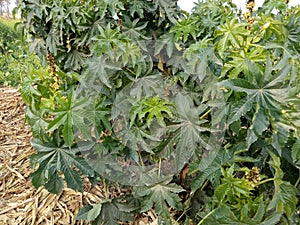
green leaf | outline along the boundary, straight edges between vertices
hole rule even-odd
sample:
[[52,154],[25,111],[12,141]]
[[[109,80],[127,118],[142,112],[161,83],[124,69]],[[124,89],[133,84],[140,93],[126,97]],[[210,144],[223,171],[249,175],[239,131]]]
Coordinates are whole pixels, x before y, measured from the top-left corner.
[[284,0],[279,0],[275,1],[269,0],[265,0],[264,3],[260,9],[263,13],[267,15],[271,13],[275,10],[277,9],[278,10],[282,13],[285,13],[287,9],[287,5],[288,5],[286,1]]
[[63,138],[66,145],[71,146],[74,140],[74,130],[80,131],[84,138],[88,139],[91,135],[89,125],[88,123],[93,123],[94,121],[93,112],[91,108],[91,103],[89,106],[89,102],[87,99],[83,99],[77,100],[73,89],[68,96],[68,102],[59,101],[59,107],[53,111],[53,115],[57,116],[50,122],[47,131],[51,132],[58,129],[61,126],[63,126]]
[[[282,214],[277,212],[271,214],[270,216],[266,217],[265,208],[265,207],[262,200],[261,202],[257,213],[254,217],[250,218],[252,217],[237,218],[236,214],[233,211],[229,206],[223,204],[218,207],[210,212],[210,213],[199,222],[198,225],[208,225],[212,224],[221,225],[227,224],[225,225],[258,225],[256,224],[265,225],[271,225],[276,224],[280,221]],[[260,214],[259,216],[257,215]]]
[[124,35],[119,32],[119,29],[116,28],[112,29],[110,24],[108,23],[105,29],[100,26],[98,26],[99,32],[100,34],[92,38],[94,42],[94,44],[92,49],[96,54],[94,55],[98,57],[102,54],[112,55],[114,52],[118,52],[120,51],[124,53],[126,52],[125,46],[124,45],[129,42],[129,38],[128,40]]
[[65,60],[64,69],[68,70],[71,69],[75,71],[79,71],[82,67],[86,66],[86,59],[88,56],[82,52],[78,51],[79,50],[72,49],[67,55],[66,53],[64,60]]
[[87,205],[80,209],[76,217],[76,220],[87,220],[89,212],[93,209],[93,206],[91,205]]
[[[49,181],[44,185],[47,190],[52,193],[57,194],[61,193],[64,187],[64,183],[62,177],[60,176],[59,175],[57,171],[55,173],[51,175]],[[33,181],[32,181],[33,183],[35,182]]]
[[247,130],[247,139],[246,137],[247,141],[247,147],[250,148],[250,146],[258,140],[258,134],[257,136],[253,128],[251,128]]
[[222,53],[223,53],[229,49],[236,48],[240,48],[243,44],[244,39],[247,33],[245,29],[245,25],[241,23],[239,23],[234,19],[230,19],[232,20],[228,20],[217,29],[215,33],[215,37],[218,41],[217,42],[217,47],[221,54]]
[[130,8],[129,6],[129,8],[131,17],[134,17],[135,13],[136,15],[137,13],[140,18],[144,18],[145,16],[145,12],[152,12],[153,10],[153,8],[151,8],[150,2],[146,2],[142,0],[131,0],[133,1],[129,1]]
[[57,163],[62,165],[59,168],[64,175],[65,175],[65,179],[69,188],[71,188],[76,191],[83,191],[83,183],[82,179],[77,171],[73,171],[75,170],[68,165],[70,165],[69,162],[71,162],[71,163],[76,160],[73,158],[71,158],[71,161],[68,157],[68,154],[63,154],[63,156],[61,155],[59,159],[61,160]]
[[294,163],[298,165],[300,165],[300,140],[299,137],[293,145],[292,148],[292,158]]
[[175,34],[175,41],[178,42],[183,41],[181,42],[186,43],[187,42],[189,38],[193,38],[195,41],[198,34],[198,29],[200,29],[196,26],[196,22],[198,21],[192,20],[189,16],[186,18],[182,18],[176,22],[175,26],[173,26],[170,32]]
[[58,174],[60,172],[64,173],[65,177],[68,187],[72,188],[78,191],[83,191],[83,184],[80,176],[78,172],[74,171],[72,166],[76,166],[82,173],[88,176],[94,176],[94,171],[84,159],[79,157],[75,155],[78,150],[77,148],[71,149],[57,146],[53,143],[49,142],[44,142],[37,139],[32,139],[31,143],[34,149],[38,151],[34,158],[34,162],[39,164],[38,168],[32,175],[32,179],[33,185],[37,188],[43,185],[51,192],[56,193],[60,193],[63,187],[61,178]]
[[102,203],[100,203],[98,204],[92,205],[92,209],[88,211],[90,212],[87,213],[87,218],[84,220],[91,221],[95,220],[98,215],[100,214],[102,207]]
[[132,21],[127,17],[126,16],[125,20],[122,25],[123,29],[122,27],[123,34],[127,36],[129,38],[138,41],[145,40],[149,38],[145,36],[143,34],[143,30],[147,27],[148,23],[149,22],[142,23],[144,22],[140,22],[140,19],[136,19]]
[[286,181],[282,181],[284,174],[280,167],[281,165],[280,158],[270,152],[272,159],[273,160],[268,163],[275,169],[274,181],[274,185],[275,187],[273,197],[271,201],[268,206],[268,209],[272,209],[275,208],[277,212],[281,212],[286,214],[289,217],[297,207],[296,205],[297,203],[297,190],[293,185]]
[[119,224],[119,221],[123,221],[123,218],[127,218],[125,219],[130,220],[133,218],[127,216],[130,215],[132,210],[128,204],[128,207],[130,208],[126,208],[126,204],[118,202],[121,200],[115,199],[106,199],[100,202],[100,203],[83,207],[78,213],[77,217],[76,215],[76,220],[81,220],[92,221],[92,224],[98,225],[103,224],[111,225],[115,225]]
[[264,130],[265,131],[269,127],[270,123],[266,114],[263,108],[260,107],[262,106],[257,105],[257,108],[253,118],[253,125],[252,125],[254,130],[258,136],[262,134]]
[[246,115],[246,113],[252,109],[254,95],[252,98],[248,98],[240,101],[235,104],[234,105],[232,111],[231,109],[231,114],[227,122],[228,124],[229,125],[230,125],[235,122],[239,120],[240,120],[241,117]]
[[175,47],[174,43],[173,36],[167,35],[163,35],[159,37],[159,41],[158,39],[155,43],[154,55],[159,55],[165,48],[167,53],[167,54],[170,59],[173,54]]
[[108,57],[109,56],[103,55],[97,57],[96,56],[91,59],[87,62],[88,66],[86,72],[84,73],[85,77],[85,81],[83,81],[83,83],[86,87],[88,91],[90,87],[93,87],[100,82],[99,81],[100,79],[101,84],[110,88],[112,87],[111,80],[113,73],[119,70],[120,70],[120,68],[117,63],[111,62]]
[[207,105],[203,104],[198,107],[194,106],[192,99],[186,95],[178,94],[175,100],[175,104],[178,114],[178,119],[179,124],[174,127],[180,130],[179,132],[178,141],[176,147],[175,163],[176,171],[180,171],[184,165],[193,155],[196,149],[198,144],[204,148],[208,148],[208,143],[204,135],[202,137],[201,133],[203,133],[211,131],[211,129],[206,123],[208,122],[204,119],[200,119],[199,116],[203,113],[207,111]]
[[230,52],[227,57],[231,59],[230,60],[224,64],[221,75],[224,76],[229,75],[227,76],[233,79],[234,78],[238,78],[241,74],[245,74],[245,71],[249,70],[249,65],[246,60],[249,60],[257,63],[261,63],[265,62],[266,55],[263,48],[261,48],[257,47],[252,50],[248,51],[242,50],[238,52]]
[[[272,68],[269,57],[264,74],[255,63],[248,61],[249,67],[249,72],[251,72],[253,79],[252,83],[243,79],[230,79],[220,82],[220,85],[231,89],[238,92],[243,92],[247,94],[247,98],[240,100],[239,104],[243,103],[243,105],[233,114],[229,120],[229,124],[236,121],[251,109],[251,105],[256,105],[256,111],[253,115],[252,124],[247,134],[247,142],[249,146],[256,141],[263,131],[265,131],[271,123],[274,127],[279,126],[275,124],[279,122],[279,117],[283,103],[287,100],[289,87],[286,80],[290,72],[291,66],[287,65],[274,75],[272,74],[274,70]],[[276,123],[273,122],[275,119]]]
[[223,169],[222,168],[222,173],[224,177],[222,180],[221,184],[215,189],[215,194],[217,201],[218,199],[219,204],[227,201],[231,203],[234,203],[237,199],[238,198],[249,198],[251,194],[251,191],[255,189],[251,186],[251,182],[244,178],[239,178],[235,177],[234,170],[234,165],[229,168],[225,170]]
[[28,105],[28,107],[26,107],[26,119],[31,127],[32,131],[34,137],[38,137],[40,136],[42,137],[45,132],[45,131],[49,124],[44,118],[44,116],[45,110],[37,110],[33,101],[32,104]]
[[160,126],[165,127],[166,125],[164,120],[167,118],[171,119],[173,116],[172,110],[173,104],[169,102],[166,100],[162,99],[158,96],[155,96],[150,98],[146,98],[141,101],[137,102],[137,104],[133,106],[131,110],[130,111],[131,116],[130,127],[135,121],[136,117],[142,122],[144,118],[148,127],[149,128],[151,124],[154,119],[155,118],[157,122]]
[[[191,185],[192,191],[194,193],[203,185],[206,180],[209,180],[212,184],[214,188],[218,186],[220,182],[220,178],[222,174],[221,170],[222,166],[226,165],[228,163],[233,163],[233,151],[229,151],[225,149],[221,149],[214,155],[211,151],[208,157],[202,159],[198,165],[198,169],[200,173],[194,178]],[[209,158],[213,158],[212,160]]]
[[277,151],[280,156],[282,155],[282,149],[288,141],[290,136],[291,131],[294,129],[292,126],[285,124],[286,121],[282,121],[284,122],[278,122],[275,124],[273,124],[272,143],[272,145]]
[[153,184],[137,187],[135,187],[133,192],[134,196],[141,197],[145,200],[143,200],[142,212],[145,212],[149,210],[153,207],[156,213],[165,220],[169,221],[170,217],[170,213],[168,209],[168,205],[175,209],[182,209],[181,202],[180,204],[180,199],[177,194],[183,191],[181,187],[173,183],[170,183],[172,179],[165,179],[156,183],[155,184],[155,178],[150,182]]
[[168,0],[155,0],[154,3],[155,7],[159,9],[160,14],[160,18],[159,19],[158,24],[160,24],[166,20],[166,16],[172,23],[175,23],[176,19],[175,17],[176,17],[177,2],[176,1]]

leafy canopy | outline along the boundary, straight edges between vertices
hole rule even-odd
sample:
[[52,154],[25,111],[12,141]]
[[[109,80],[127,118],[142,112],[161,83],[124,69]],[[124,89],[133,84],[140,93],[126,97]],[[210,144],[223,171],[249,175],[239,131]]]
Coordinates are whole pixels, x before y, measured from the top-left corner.
[[31,125],[34,137],[32,144],[37,151],[31,158],[33,168],[32,181],[36,187],[43,185],[51,192],[60,193],[65,179],[68,186],[82,192],[82,177],[94,177],[96,181],[106,182],[127,191],[118,197],[107,195],[104,201],[82,208],[76,218],[90,221],[94,224],[115,224],[126,221],[133,221],[137,214],[154,211],[161,224],[298,224],[299,197],[299,178],[294,174],[299,174],[300,149],[299,138],[299,95],[300,7],[290,7],[286,1],[265,1],[262,8],[252,11],[251,2],[247,7],[247,12],[244,16],[230,0],[210,0],[197,2],[191,13],[185,12],[178,7],[176,0],[76,0],[72,1],[52,0],[18,1],[22,17],[24,38],[31,43],[30,50],[38,55],[45,67],[29,72],[22,85],[22,95],[27,107],[27,121]]

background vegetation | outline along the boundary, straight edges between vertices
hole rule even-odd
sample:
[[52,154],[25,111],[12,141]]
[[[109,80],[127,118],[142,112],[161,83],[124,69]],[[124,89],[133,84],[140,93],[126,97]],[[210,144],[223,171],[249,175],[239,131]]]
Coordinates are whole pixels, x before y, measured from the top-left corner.
[[28,43],[24,41],[22,35],[21,31],[17,31],[16,26],[20,21],[13,19],[7,19],[0,17],[0,85],[10,85],[14,86],[19,85],[25,76],[34,68],[38,68],[41,64],[36,55],[29,52]]
[[179,9],[175,0],[130,1],[122,0],[76,0],[72,1],[50,0],[20,1],[19,7],[22,12],[25,38],[31,41],[31,47],[48,68],[35,69],[28,73],[22,84],[22,95],[27,107],[27,119],[32,128],[34,139],[31,144],[38,152],[31,156],[31,164],[35,171],[31,176],[34,187],[44,186],[52,193],[61,193],[65,181],[67,186],[79,191],[83,190],[82,176],[88,177],[93,181],[111,185],[126,191],[116,198],[106,191],[106,199],[97,204],[84,207],[78,214],[77,219],[84,219],[97,224],[117,224],[121,221],[131,221],[140,213],[154,210],[161,224],[299,224],[299,165],[300,160],[299,115],[300,101],[299,96],[300,6],[291,9],[285,0],[267,1],[257,11],[253,11],[253,1],[247,1],[247,13],[243,16],[229,0],[215,0],[199,1],[190,15]]

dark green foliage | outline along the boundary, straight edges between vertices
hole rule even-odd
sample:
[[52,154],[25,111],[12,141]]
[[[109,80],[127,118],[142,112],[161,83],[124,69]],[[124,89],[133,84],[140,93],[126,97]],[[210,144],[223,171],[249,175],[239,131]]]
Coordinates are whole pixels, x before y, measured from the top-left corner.
[[[32,175],[33,184],[37,187],[43,185],[52,192],[59,193],[63,186],[62,172],[69,187],[82,191],[82,176],[96,176],[124,187],[129,191],[117,199],[107,195],[105,200],[95,205],[83,207],[76,218],[92,221],[96,224],[116,224],[120,221],[132,221],[134,214],[154,210],[159,218],[159,224],[266,224],[297,224],[298,211],[300,150],[299,135],[300,102],[299,97],[300,7],[290,8],[282,1],[265,1],[264,7],[255,12],[253,25],[247,24],[234,4],[226,0],[215,0],[199,1],[190,14],[179,9],[176,0],[112,0],[76,0],[72,1],[52,0],[21,1],[19,6],[22,12],[25,36],[31,40],[31,47],[44,63],[48,63],[48,70],[33,70],[24,81],[22,87],[22,96],[27,105],[27,120],[32,127],[35,139],[32,143],[38,152],[31,159],[36,170]],[[279,9],[277,14],[272,13],[272,9]]]
[[32,181],[33,185],[37,188],[43,185],[52,193],[61,193],[63,186],[63,181],[59,173],[59,171],[63,173],[68,186],[73,189],[79,191],[83,191],[83,183],[79,173],[72,168],[74,166],[78,168],[85,175],[90,177],[94,175],[94,171],[87,162],[82,158],[75,155],[80,150],[77,148],[67,148],[67,146],[56,146],[60,142],[57,140],[48,140],[42,143],[39,139],[34,139],[31,143],[34,148],[39,152],[31,156],[32,167],[34,168],[37,164],[39,165],[38,169],[32,174]]

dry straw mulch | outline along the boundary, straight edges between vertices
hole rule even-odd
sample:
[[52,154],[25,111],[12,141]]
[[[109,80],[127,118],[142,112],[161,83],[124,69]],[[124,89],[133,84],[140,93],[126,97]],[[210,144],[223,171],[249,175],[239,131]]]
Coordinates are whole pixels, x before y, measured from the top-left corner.
[[24,110],[25,106],[17,89],[6,87],[0,87],[0,225],[49,225],[89,224],[83,221],[76,221],[75,218],[79,209],[86,204],[98,203],[103,197],[103,193],[100,186],[93,187],[85,180],[85,193],[76,192],[68,188],[64,188],[63,192],[59,195],[52,194],[43,188],[35,189],[32,185],[30,179],[30,174],[32,171],[29,164],[29,157],[34,151],[30,145],[31,134],[29,125],[25,125],[24,118]]

